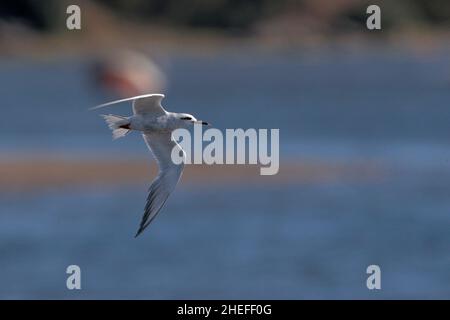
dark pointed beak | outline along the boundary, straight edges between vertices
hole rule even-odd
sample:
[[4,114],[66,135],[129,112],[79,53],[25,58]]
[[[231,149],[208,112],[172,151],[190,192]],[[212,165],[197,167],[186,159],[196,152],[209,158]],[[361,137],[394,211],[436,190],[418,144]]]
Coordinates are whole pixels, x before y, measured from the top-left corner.
[[198,121],[195,122],[197,123],[205,126],[209,126],[209,123],[207,122],[198,120]]

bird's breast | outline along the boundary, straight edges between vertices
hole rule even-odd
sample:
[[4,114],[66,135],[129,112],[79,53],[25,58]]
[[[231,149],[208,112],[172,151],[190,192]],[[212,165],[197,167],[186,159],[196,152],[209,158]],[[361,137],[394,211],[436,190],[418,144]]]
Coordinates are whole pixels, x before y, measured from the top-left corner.
[[164,116],[158,117],[147,117],[143,116],[139,115],[141,116],[135,116],[132,120],[132,128],[135,130],[146,132],[159,132],[170,131],[170,124],[168,120]]

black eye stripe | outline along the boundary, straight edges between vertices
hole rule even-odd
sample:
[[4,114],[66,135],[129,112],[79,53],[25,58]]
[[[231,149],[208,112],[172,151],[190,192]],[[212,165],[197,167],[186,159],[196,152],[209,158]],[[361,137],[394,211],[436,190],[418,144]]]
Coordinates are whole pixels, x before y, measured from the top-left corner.
[[190,117],[183,117],[179,119],[183,120],[192,120],[192,118]]

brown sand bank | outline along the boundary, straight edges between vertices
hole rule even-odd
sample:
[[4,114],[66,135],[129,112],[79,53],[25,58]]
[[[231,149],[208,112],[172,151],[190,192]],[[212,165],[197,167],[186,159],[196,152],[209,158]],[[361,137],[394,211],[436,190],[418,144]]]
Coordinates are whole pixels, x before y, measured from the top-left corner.
[[[119,160],[103,159],[79,159],[75,160],[54,158],[47,158],[25,159],[21,157],[16,159],[12,158],[0,160],[0,190],[19,192],[64,187],[74,187],[150,183],[156,174],[157,170],[156,164],[146,159],[123,159]],[[187,165],[182,179],[184,183],[201,184],[303,184],[342,182],[377,182],[385,176],[385,170],[378,165],[368,163],[336,164],[311,161],[305,162],[291,160],[280,164],[279,174],[272,176],[260,176],[260,165]]]

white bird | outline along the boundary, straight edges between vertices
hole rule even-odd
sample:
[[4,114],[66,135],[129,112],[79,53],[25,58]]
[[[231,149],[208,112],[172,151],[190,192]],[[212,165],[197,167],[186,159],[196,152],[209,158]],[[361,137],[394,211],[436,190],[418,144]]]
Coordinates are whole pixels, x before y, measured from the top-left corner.
[[195,124],[209,125],[206,122],[197,120],[194,116],[184,113],[178,113],[168,112],[161,106],[161,102],[164,97],[164,94],[148,94],[130,98],[118,100],[93,107],[91,110],[102,108],[110,105],[128,101],[132,101],[133,115],[129,117],[125,117],[111,114],[102,116],[105,120],[113,133],[113,139],[117,139],[125,136],[132,130],[141,131],[147,145],[152,152],[159,165],[159,173],[152,183],[149,189],[149,193],[143,217],[135,237],[142,233],[145,229],[153,220],[162,208],[173,190],[174,190],[183,172],[184,163],[176,164],[172,161],[171,154],[175,147],[185,158],[185,152],[177,142],[173,141],[171,134],[173,130],[180,128],[187,128]]

